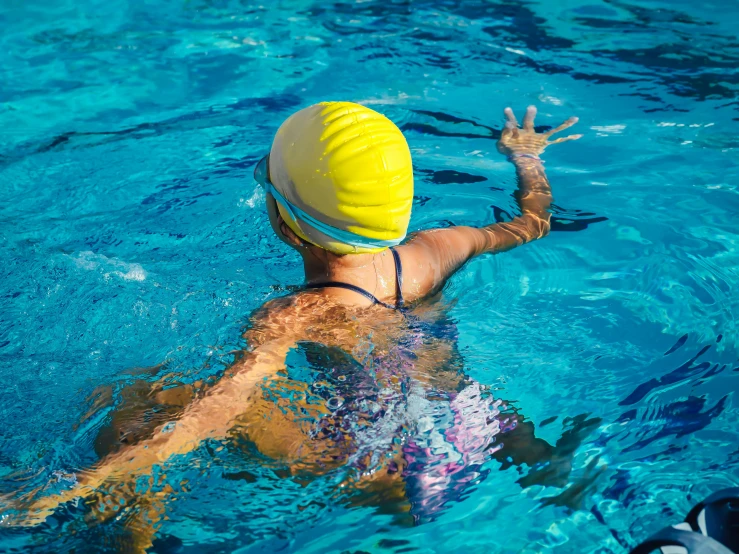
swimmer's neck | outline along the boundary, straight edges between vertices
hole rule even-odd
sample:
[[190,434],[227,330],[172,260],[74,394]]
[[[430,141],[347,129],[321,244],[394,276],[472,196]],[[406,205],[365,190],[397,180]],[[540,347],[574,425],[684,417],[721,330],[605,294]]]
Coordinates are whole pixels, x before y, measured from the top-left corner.
[[337,255],[317,247],[312,247],[299,250],[303,259],[306,283],[312,284],[332,281],[348,283],[360,286],[374,283],[377,279],[378,269],[381,265],[383,257],[388,254],[388,251],[372,254],[359,254]]
[[314,284],[325,283],[330,281],[351,284],[361,287],[371,286],[378,282],[379,272],[391,251],[387,250],[372,254],[356,254],[338,255],[300,239],[294,233],[278,214],[273,226],[280,239],[299,253],[303,260],[306,284]]

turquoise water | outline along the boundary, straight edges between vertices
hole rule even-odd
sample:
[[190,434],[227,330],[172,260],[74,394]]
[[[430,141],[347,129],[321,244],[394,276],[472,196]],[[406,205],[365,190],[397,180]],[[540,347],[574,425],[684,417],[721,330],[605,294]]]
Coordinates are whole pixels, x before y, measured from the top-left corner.
[[[280,122],[295,109],[329,98],[362,102],[392,117],[405,132],[415,160],[416,192],[411,229],[462,224],[480,225],[515,214],[513,170],[494,149],[504,107],[539,106],[538,125],[553,125],[576,114],[583,140],[551,148],[546,157],[556,208],[552,234],[538,243],[469,263],[445,288],[442,305],[456,324],[465,371],[534,424],[536,437],[568,447],[566,486],[526,481],[534,469],[489,457],[473,481],[436,513],[409,527],[373,507],[350,507],[333,499],[322,479],[305,484],[289,478],[235,478],[258,470],[241,450],[204,447],[168,469],[172,482],[189,482],[170,502],[152,551],[161,552],[623,553],[716,488],[739,485],[739,294],[739,193],[739,72],[739,5],[726,1],[644,0],[475,1],[249,2],[105,2],[60,0],[54,3],[5,2],[0,8],[0,272],[0,492],[24,491],[65,480],[97,460],[93,443],[110,412],[94,409],[94,391],[111,385],[115,395],[135,379],[129,369],[162,363],[186,382],[218,374],[232,359],[251,310],[301,284],[298,258],[273,237],[252,172]],[[83,508],[67,506],[36,528],[0,527],[0,550],[11,552],[118,551],[125,545],[125,520],[90,524]]]

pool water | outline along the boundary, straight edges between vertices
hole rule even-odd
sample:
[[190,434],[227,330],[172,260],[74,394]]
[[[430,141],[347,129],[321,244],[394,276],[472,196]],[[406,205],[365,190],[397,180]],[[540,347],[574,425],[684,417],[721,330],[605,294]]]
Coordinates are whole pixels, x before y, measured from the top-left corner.
[[[0,492],[10,495],[69,485],[75,472],[96,463],[95,437],[111,414],[94,406],[105,386],[117,397],[140,369],[168,361],[166,370],[186,383],[219,374],[231,361],[250,313],[266,301],[293,291],[303,278],[297,256],[276,239],[267,223],[263,193],[252,180],[253,164],[266,152],[279,122],[301,107],[326,99],[356,100],[386,114],[405,131],[414,159],[417,186],[411,230],[462,224],[481,225],[515,215],[513,168],[494,149],[504,107],[539,106],[538,125],[554,125],[575,114],[582,140],[552,147],[545,156],[555,202],[552,234],[541,242],[471,262],[446,286],[440,303],[456,325],[465,372],[533,424],[537,437],[562,448],[571,470],[560,485],[530,478],[534,469],[489,456],[475,478],[431,515],[408,526],[378,508],[336,502],[325,479],[265,478],[243,450],[205,446],[162,471],[179,487],[157,532],[152,552],[623,553],[657,529],[682,518],[691,505],[718,488],[739,485],[739,227],[739,41],[739,4],[722,0],[490,0],[368,0],[353,2],[278,0],[272,2],[60,0],[56,2],[5,2],[0,8],[0,284]],[[111,552],[125,549],[125,517],[92,525],[83,507],[65,506],[39,527],[0,527],[0,552]]]

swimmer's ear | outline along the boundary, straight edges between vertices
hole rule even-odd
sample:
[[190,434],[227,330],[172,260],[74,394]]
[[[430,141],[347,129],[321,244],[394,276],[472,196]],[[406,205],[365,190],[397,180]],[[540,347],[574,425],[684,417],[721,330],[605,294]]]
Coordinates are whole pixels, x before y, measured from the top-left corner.
[[268,193],[266,202],[267,206],[267,210],[271,226],[278,238],[288,245],[294,248],[298,248],[306,246],[300,237],[294,234],[284,221],[278,210],[276,202],[273,196]]

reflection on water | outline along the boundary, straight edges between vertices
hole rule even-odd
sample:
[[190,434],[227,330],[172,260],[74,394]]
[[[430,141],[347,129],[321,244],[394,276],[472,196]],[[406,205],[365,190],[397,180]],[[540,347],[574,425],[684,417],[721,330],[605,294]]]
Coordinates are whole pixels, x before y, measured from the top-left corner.
[[0,551],[119,550],[152,541],[156,552],[248,551],[363,552],[415,550],[425,552],[623,552],[656,529],[681,518],[691,504],[721,486],[737,485],[737,379],[739,240],[734,222],[737,211],[737,10],[725,3],[645,0],[337,2],[286,1],[267,6],[235,1],[149,3],[60,2],[53,6],[3,5],[0,167],[0,377],[3,391],[0,460],[2,492],[67,491],[102,457],[136,444],[211,389],[245,346],[241,334],[250,314],[267,300],[296,291],[301,278],[297,261],[272,238],[250,171],[266,150],[277,123],[298,107],[329,98],[363,101],[399,122],[413,151],[417,178],[412,228],[485,223],[515,216],[512,172],[494,151],[502,106],[539,104],[541,125],[574,113],[588,129],[578,145],[546,157],[556,203],[549,238],[513,252],[472,262],[449,284],[439,305],[417,314],[420,327],[380,339],[365,332],[362,341],[349,345],[317,337],[292,349],[287,369],[265,389],[264,402],[240,420],[228,440],[213,440],[134,483],[110,483],[87,503],[67,503],[38,528],[0,528]]

